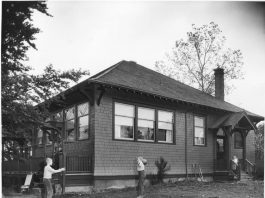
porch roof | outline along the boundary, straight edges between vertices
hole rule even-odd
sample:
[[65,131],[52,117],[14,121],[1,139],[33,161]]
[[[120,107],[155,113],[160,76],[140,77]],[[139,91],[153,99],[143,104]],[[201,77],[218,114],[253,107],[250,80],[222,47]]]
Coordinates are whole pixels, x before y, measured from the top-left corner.
[[236,126],[237,127],[241,128],[240,127],[244,128],[251,129],[255,130],[256,128],[255,124],[252,122],[246,112],[242,111],[243,112],[231,113],[229,114],[221,117],[212,124],[209,128],[218,128],[230,126],[231,126],[233,130]]

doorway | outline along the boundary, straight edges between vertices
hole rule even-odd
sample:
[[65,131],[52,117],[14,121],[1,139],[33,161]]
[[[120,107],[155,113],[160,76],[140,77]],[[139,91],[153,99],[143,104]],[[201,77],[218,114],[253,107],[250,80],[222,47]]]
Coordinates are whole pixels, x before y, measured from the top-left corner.
[[222,129],[219,129],[217,133],[216,140],[216,170],[226,170],[227,163],[226,158],[226,140],[225,135]]

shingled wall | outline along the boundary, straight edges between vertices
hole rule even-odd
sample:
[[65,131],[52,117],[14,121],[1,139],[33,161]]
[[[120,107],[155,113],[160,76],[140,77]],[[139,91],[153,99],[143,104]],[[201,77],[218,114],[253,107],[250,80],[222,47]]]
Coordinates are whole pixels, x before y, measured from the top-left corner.
[[[136,169],[136,162],[135,158],[140,155],[148,160],[148,164],[146,167],[146,173],[149,174],[156,173],[156,168],[154,162],[162,155],[166,161],[167,160],[172,169],[166,174],[173,175],[185,175],[186,171],[185,164],[185,113],[183,110],[179,110],[172,106],[170,110],[175,110],[175,132],[176,144],[164,144],[140,142],[136,142],[113,140],[113,104],[114,100],[111,95],[104,95],[99,106],[95,106],[95,154],[94,175],[96,179],[99,176],[132,176],[137,174]],[[193,164],[199,164],[201,167],[204,173],[213,173],[213,135],[209,132],[207,132],[207,146],[193,146],[193,112],[187,112],[187,128],[188,148],[187,152],[188,160],[188,174],[193,173],[191,168]],[[152,107],[156,107],[156,103],[147,103]],[[127,102],[130,97],[126,97],[125,99]]]

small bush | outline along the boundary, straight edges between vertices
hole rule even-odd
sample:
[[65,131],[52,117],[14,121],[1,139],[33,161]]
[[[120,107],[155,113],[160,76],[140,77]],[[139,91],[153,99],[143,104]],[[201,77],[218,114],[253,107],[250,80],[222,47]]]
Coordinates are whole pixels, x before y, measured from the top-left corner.
[[167,161],[162,157],[160,157],[160,159],[155,161],[155,164],[157,168],[157,182],[162,183],[163,183],[163,180],[167,171],[170,170],[170,166],[169,166]]
[[157,175],[155,174],[151,174],[150,177],[150,181],[151,185],[154,185],[158,183]]

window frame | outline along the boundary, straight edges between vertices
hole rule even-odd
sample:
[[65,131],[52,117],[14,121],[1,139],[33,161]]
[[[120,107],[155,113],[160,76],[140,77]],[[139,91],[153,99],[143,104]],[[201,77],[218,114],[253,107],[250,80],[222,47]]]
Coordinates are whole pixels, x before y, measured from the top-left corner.
[[[156,140],[156,110],[157,109],[153,108],[146,107],[140,106],[135,107],[137,108],[137,131],[134,133],[138,133],[136,134],[134,135],[137,135],[136,138],[137,141],[140,142],[155,142]],[[138,125],[139,120],[150,121],[154,122],[153,123],[153,131],[154,139],[152,140],[138,139],[138,134],[139,123]],[[153,110],[154,112],[154,120],[152,120],[140,118],[139,118],[138,114],[139,116],[139,108]]]
[[[90,105],[89,101],[85,102],[81,102],[83,103],[76,104],[76,115],[75,113],[76,117],[76,140],[86,140],[90,138]],[[87,116],[88,118],[88,134],[87,138],[80,138],[79,123],[79,118]],[[86,103],[88,104],[88,113],[84,115],[80,116],[78,116],[78,106],[83,105],[81,104],[85,104]]]
[[[72,105],[64,109],[63,110],[63,120],[64,132],[63,132],[64,134],[64,138],[66,142],[73,142],[77,140],[77,133],[76,126],[77,128],[76,117],[77,113],[76,108],[77,105]],[[66,122],[70,121],[73,120],[74,122],[74,128],[73,126],[74,131],[74,135],[75,135],[73,140],[69,140],[68,137],[67,131]],[[70,109],[73,108],[74,110],[74,117],[71,119],[67,120],[66,117],[66,110]]]
[[[44,144],[44,131],[38,127],[37,130],[36,145],[39,146],[43,146]],[[40,131],[42,132],[42,136],[40,137],[38,136]],[[41,143],[39,143],[39,140],[41,140]]]
[[[171,109],[160,107],[153,106],[151,105],[147,105],[143,103],[131,102],[125,100],[117,99],[113,99],[112,106],[112,140],[117,141],[126,141],[142,143],[159,144],[175,145],[176,143],[175,136],[176,138],[175,123],[176,119],[175,118],[175,111]],[[119,103],[129,105],[134,106],[135,110],[134,124],[134,139],[119,139],[115,138],[115,103]],[[153,109],[155,112],[154,131],[154,141],[152,141],[137,139],[138,123],[138,107]],[[160,141],[157,140],[158,120],[158,113],[159,109],[161,111],[171,112],[173,115],[173,129],[172,127],[173,132],[172,136],[173,140],[172,142],[168,142]]]
[[[175,130],[174,132],[175,120],[175,116],[174,112],[170,111],[169,111],[158,109],[157,112],[157,126],[156,139],[158,136],[157,134],[159,130],[159,123],[161,122],[169,124],[173,125],[172,126],[172,142],[163,141],[159,141],[157,138],[157,142],[160,143],[168,143],[166,144],[172,143],[174,142],[174,138]],[[159,111],[168,112],[168,113],[172,113],[172,122],[159,121],[159,115],[158,117]]]
[[[236,131],[233,133],[234,137],[234,149],[243,149],[244,147],[244,141],[242,133],[241,133],[237,131]],[[236,133],[238,133],[240,135],[242,143],[242,147],[237,146],[236,141]]]
[[[136,111],[136,106],[128,103],[118,102],[120,101],[114,101],[113,104],[113,117],[112,115],[113,120],[112,125],[113,123],[113,140],[128,141],[135,141],[135,132],[137,129],[135,127],[136,119],[137,109]],[[116,138],[115,133],[115,120],[116,116],[128,118],[132,118],[133,120],[133,138]],[[134,117],[130,117],[121,115],[116,115],[115,108],[115,103],[117,103],[125,105],[132,106],[133,108],[134,113]]]
[[[207,145],[207,125],[206,127],[207,121],[207,117],[206,115],[198,114],[193,114],[193,146],[206,147]],[[200,126],[195,126],[195,117],[202,118],[203,120],[203,127],[199,127],[204,129],[204,144],[196,144],[195,139],[195,128]]]

